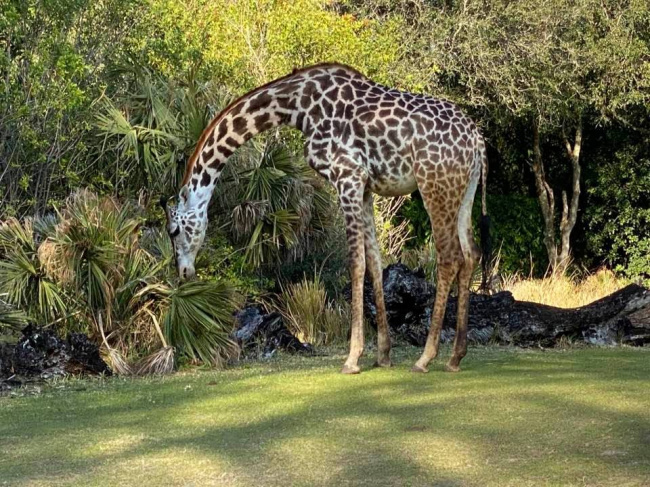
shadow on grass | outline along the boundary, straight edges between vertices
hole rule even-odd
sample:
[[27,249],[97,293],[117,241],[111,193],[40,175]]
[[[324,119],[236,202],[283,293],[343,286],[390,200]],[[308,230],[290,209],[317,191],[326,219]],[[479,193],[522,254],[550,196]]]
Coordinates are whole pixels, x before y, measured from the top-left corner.
[[[462,374],[443,374],[436,371],[424,376],[408,374],[409,357],[392,370],[373,370],[356,377],[341,377],[333,369],[339,361],[283,361],[238,370],[153,381],[112,382],[103,390],[25,399],[0,412],[1,471],[9,472],[3,478],[17,481],[59,479],[88,474],[103,478],[124,463],[162,453],[192,452],[204,458],[222,460],[244,485],[459,485],[572,483],[583,477],[605,485],[623,479],[634,485],[650,477],[650,400],[643,394],[648,384],[650,355],[640,351],[583,351],[525,354],[498,352],[469,358]],[[96,451],[95,444],[125,436],[138,438],[112,451]]]

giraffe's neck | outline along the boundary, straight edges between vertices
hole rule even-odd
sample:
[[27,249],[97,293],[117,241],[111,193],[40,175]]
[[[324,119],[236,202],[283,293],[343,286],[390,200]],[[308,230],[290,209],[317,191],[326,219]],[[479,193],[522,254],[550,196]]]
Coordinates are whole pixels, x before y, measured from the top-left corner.
[[187,190],[188,198],[186,204],[191,208],[195,208],[199,205],[206,206],[212,195],[214,188],[227,160],[235,150],[256,134],[282,124],[292,126],[301,129],[302,119],[299,115],[301,111],[298,101],[302,79],[287,77],[243,96],[218,115],[203,133],[195,151],[191,157],[184,178],[183,185]]

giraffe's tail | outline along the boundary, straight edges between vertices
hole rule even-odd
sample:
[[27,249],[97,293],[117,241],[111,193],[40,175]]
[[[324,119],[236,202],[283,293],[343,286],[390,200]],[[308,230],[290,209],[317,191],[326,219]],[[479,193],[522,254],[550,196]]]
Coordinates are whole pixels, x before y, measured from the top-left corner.
[[481,256],[482,275],[481,290],[488,291],[488,281],[490,269],[490,265],[492,250],[492,245],[490,233],[490,219],[487,213],[486,193],[487,191],[487,179],[488,163],[486,150],[484,141],[481,136],[481,139],[477,154],[480,158],[481,170],[481,217],[479,225],[480,230]]

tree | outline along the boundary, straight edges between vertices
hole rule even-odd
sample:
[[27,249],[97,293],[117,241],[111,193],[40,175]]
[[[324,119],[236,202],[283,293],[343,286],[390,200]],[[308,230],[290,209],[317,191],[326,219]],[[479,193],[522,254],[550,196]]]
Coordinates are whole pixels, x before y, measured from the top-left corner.
[[[536,191],[544,221],[544,242],[553,272],[563,272],[571,258],[571,233],[576,223],[581,190],[581,153],[586,141],[585,128],[588,124],[616,121],[635,107],[641,107],[649,98],[647,57],[650,53],[647,32],[649,9],[646,2],[633,1],[625,7],[616,2],[551,0],[546,2],[491,0],[487,1],[468,1],[428,11],[429,54],[442,69],[432,80],[432,84],[442,85],[453,97],[483,113],[489,113],[503,125],[524,122],[530,127],[529,165],[534,175]],[[555,191],[548,176],[544,143],[556,138],[562,142],[565,160],[570,167],[571,183],[563,185],[558,229]]]

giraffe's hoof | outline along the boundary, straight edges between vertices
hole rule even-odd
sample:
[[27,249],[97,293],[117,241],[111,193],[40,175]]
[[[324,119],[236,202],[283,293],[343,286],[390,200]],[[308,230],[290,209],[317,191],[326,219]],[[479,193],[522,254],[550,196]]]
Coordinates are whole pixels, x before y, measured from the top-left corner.
[[361,368],[357,365],[352,366],[345,364],[342,369],[340,373],[348,375],[358,374],[361,372]]
[[459,366],[450,364],[451,363],[447,363],[444,368],[445,371],[448,372],[460,372],[461,370]]
[[389,358],[384,358],[386,359],[379,359],[375,362],[373,366],[375,367],[388,368],[394,366]]
[[428,373],[428,368],[419,366],[419,365],[416,364],[411,368],[411,372],[418,373]]

